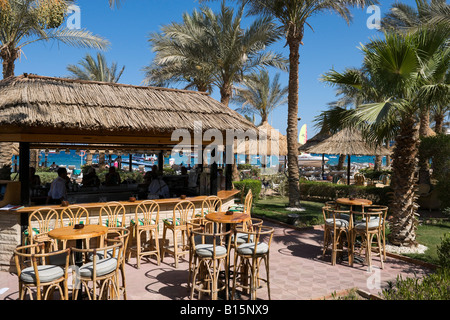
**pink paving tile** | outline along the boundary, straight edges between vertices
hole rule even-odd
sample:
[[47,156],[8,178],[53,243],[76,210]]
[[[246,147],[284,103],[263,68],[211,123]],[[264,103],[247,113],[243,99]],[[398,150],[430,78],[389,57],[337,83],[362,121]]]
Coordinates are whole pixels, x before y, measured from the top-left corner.
[[[271,299],[276,300],[305,300],[318,298],[348,289],[356,287],[372,293],[378,293],[387,282],[395,280],[398,275],[413,277],[415,273],[419,275],[423,275],[431,271],[423,267],[388,257],[383,270],[377,268],[371,273],[367,271],[367,266],[357,263],[351,268],[345,260],[332,267],[329,253],[322,259],[322,250],[323,230],[310,228],[301,230],[292,229],[273,224],[265,223],[274,227],[275,231],[270,254],[270,269]],[[126,272],[127,294],[129,300],[189,300],[188,279],[188,263],[185,259],[180,263],[178,269],[174,268],[172,257],[166,256],[163,263],[158,267],[153,259],[142,263],[140,269],[135,268],[135,258],[131,258],[130,264],[126,264]],[[8,288],[5,292],[0,293],[0,300],[18,300],[17,277],[7,272],[0,272],[0,290]],[[268,299],[267,289],[264,285],[257,293],[258,299]],[[374,258],[374,266],[379,267],[379,258]],[[245,301],[249,297],[242,296]]]

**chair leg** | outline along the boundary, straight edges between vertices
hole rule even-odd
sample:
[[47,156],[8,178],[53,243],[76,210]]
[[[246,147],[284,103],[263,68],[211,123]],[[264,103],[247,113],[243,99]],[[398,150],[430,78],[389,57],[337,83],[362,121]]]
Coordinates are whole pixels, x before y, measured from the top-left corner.
[[175,230],[173,230],[173,237],[174,251],[175,267],[177,270],[178,266],[178,249],[177,236]]
[[137,269],[140,269],[141,251],[141,241],[140,232],[138,231],[136,231],[136,249]]
[[163,244],[161,248],[161,262],[163,261],[165,254],[166,248],[164,243],[166,239],[166,234],[167,228],[165,224],[164,223],[163,230],[163,235],[162,240],[163,238]]
[[157,229],[155,229],[150,231],[150,237],[154,237],[153,238],[155,242],[155,246],[157,261],[157,265],[159,266],[161,262],[160,246],[159,245],[158,233]]

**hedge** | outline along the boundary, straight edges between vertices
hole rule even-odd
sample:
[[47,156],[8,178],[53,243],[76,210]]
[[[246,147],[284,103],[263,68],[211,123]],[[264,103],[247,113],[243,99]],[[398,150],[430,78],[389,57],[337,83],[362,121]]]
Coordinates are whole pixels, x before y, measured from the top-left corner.
[[233,184],[236,189],[243,191],[240,193],[241,201],[243,201],[243,200],[250,189],[252,190],[253,200],[255,203],[259,198],[259,197],[262,187],[262,183],[260,180],[256,180],[246,179],[247,180],[235,181],[234,180]]
[[383,188],[379,188],[374,186],[366,186],[344,185],[330,183],[310,181],[300,182],[300,199],[310,201],[318,201],[322,202],[334,200],[338,198],[353,197],[362,198],[371,200],[374,204],[385,205],[389,205],[389,193],[393,190],[388,186]]

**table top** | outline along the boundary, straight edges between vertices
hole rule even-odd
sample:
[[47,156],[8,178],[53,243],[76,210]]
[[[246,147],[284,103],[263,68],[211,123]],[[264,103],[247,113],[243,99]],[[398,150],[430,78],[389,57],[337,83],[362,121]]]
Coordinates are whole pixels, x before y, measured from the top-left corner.
[[242,212],[233,212],[233,214],[229,215],[226,214],[226,212],[214,212],[206,215],[205,218],[210,221],[221,223],[229,223],[233,224],[240,223],[245,221],[250,220],[250,215],[246,214]]
[[347,198],[339,198],[335,200],[337,201],[336,202],[340,204],[347,205],[348,205],[367,206],[372,204],[372,201],[365,199],[357,198],[353,199]]
[[49,237],[56,239],[63,240],[74,240],[85,239],[102,236],[108,232],[108,227],[100,225],[89,224],[80,229],[76,229],[72,226],[68,226],[54,229],[48,232]]

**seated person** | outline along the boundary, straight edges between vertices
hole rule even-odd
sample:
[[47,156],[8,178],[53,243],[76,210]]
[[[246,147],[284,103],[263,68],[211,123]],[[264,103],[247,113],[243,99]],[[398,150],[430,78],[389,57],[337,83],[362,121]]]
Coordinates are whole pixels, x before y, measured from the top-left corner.
[[58,176],[51,184],[49,194],[48,192],[47,204],[61,204],[62,200],[67,200],[67,191],[66,184],[68,183],[69,179],[67,175],[67,171],[66,168],[60,168],[57,170]]
[[92,167],[90,167],[87,172],[86,175],[83,175],[82,183],[83,187],[97,187],[100,185],[100,181],[98,177],[94,168]]
[[118,172],[116,172],[116,168],[113,166],[112,165],[109,169],[109,171],[105,176],[105,185],[110,186],[120,185],[121,181],[121,180],[120,176]]
[[148,199],[154,199],[169,198],[170,196],[169,188],[163,179],[161,174],[154,174],[151,182],[148,189]]
[[34,167],[30,167],[30,171],[29,169],[30,175],[30,185],[31,187],[40,186],[41,184],[40,176],[36,174],[36,169]]

